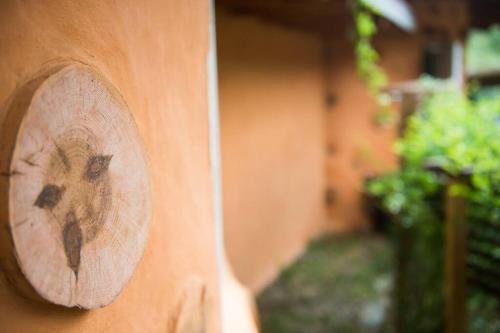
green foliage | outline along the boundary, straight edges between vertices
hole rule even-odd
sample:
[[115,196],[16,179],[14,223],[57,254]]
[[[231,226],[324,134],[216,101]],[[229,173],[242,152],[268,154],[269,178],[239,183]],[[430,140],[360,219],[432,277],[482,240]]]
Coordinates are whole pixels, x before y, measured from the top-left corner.
[[496,69],[500,70],[500,25],[494,25],[488,30],[473,30],[469,35],[467,43],[466,55],[467,63],[467,70],[469,73],[473,73]]
[[[500,320],[498,319],[500,316],[500,300],[481,293],[481,291],[473,290],[476,296],[471,299],[469,303],[469,317],[470,325],[469,331],[473,333],[496,333],[500,332]],[[495,320],[491,320],[492,317]]]
[[387,77],[385,73],[378,64],[380,57],[378,53],[373,46],[372,39],[377,31],[377,27],[375,23],[374,17],[377,13],[375,9],[362,0],[358,0],[353,7],[353,16],[355,24],[355,45],[356,65],[358,74],[365,82],[370,92],[376,100],[380,109],[379,114],[375,118],[375,123],[381,125],[388,123],[392,114],[389,110],[390,99],[387,93],[384,93],[382,90],[387,83]]
[[289,333],[293,332],[320,333],[330,332],[357,333],[394,332],[390,327],[390,313],[388,307],[388,300],[392,278],[391,246],[382,238],[371,235],[359,235],[326,236],[311,243],[306,253],[282,272],[279,278],[258,296],[257,301],[260,311],[261,333]]
[[396,144],[396,150],[404,162],[404,167],[392,174],[380,178],[368,184],[368,191],[381,199],[383,208],[392,214],[401,216],[405,225],[416,223],[421,210],[434,210],[431,199],[443,188],[443,179],[434,173],[425,169],[426,164],[437,164],[450,174],[457,175],[464,171],[472,171],[471,186],[455,189],[468,197],[472,203],[472,212],[476,217],[500,224],[500,96],[488,97],[471,100],[451,87],[428,99],[414,116],[410,117],[405,134]]
[[[473,99],[450,87],[429,97],[409,120],[404,135],[396,144],[396,150],[401,157],[402,167],[391,174],[379,177],[367,185],[368,192],[378,198],[382,208],[393,216],[396,223],[395,241],[405,257],[403,261],[412,263],[399,269],[400,273],[408,277],[401,291],[405,293],[398,304],[402,313],[402,321],[411,328],[407,332],[441,332],[443,328],[442,272],[443,264],[443,208],[445,176],[429,171],[426,166],[439,166],[449,174],[458,176],[467,170],[470,175],[470,184],[454,187],[452,193],[467,197],[470,204],[469,213],[469,224],[484,220],[500,226],[500,94],[476,91]],[[499,321],[486,320],[479,304],[485,304],[493,319],[500,310],[500,302],[494,302],[487,296],[473,291],[469,306],[471,314],[470,332],[495,332],[500,325]],[[494,245],[488,245],[482,249],[494,257],[500,249]],[[418,293],[418,299],[411,296]]]
[[396,247],[397,259],[397,295],[393,306],[397,314],[398,320],[405,333],[438,333],[445,332],[444,321],[443,275],[444,253],[442,245],[443,231],[439,222],[441,217],[428,211],[421,210],[419,218],[427,223],[419,223],[409,227],[403,227],[398,224],[393,225],[392,234]]

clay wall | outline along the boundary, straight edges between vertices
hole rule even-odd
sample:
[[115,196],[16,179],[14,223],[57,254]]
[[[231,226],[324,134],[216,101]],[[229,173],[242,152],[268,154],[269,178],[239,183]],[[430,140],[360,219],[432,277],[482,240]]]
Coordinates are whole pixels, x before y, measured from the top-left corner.
[[[331,53],[329,76],[327,91],[331,94],[333,102],[326,112],[326,187],[330,197],[328,207],[329,218],[328,229],[335,231],[345,231],[369,228],[370,221],[363,206],[363,185],[366,178],[389,171],[396,167],[398,159],[394,153],[393,146],[398,134],[398,106],[394,105],[393,111],[395,114],[392,122],[384,123],[377,122],[377,115],[380,111],[368,91],[364,82],[357,76],[352,42],[334,35],[330,41]],[[418,36],[407,34],[391,27],[390,31],[381,31],[375,45],[381,56],[381,65],[386,72],[391,83],[415,79],[420,76],[422,49]]]
[[173,332],[176,318],[184,298],[190,293],[189,286],[204,285],[208,332],[220,332],[211,178],[209,162],[207,92],[208,2],[200,0],[184,1],[69,1],[59,0],[54,1],[2,1],[0,7],[0,120],[4,119],[9,100],[18,88],[48,68],[70,62],[82,62],[94,68],[109,80],[122,94],[134,117],[143,140],[149,161],[153,196],[153,213],[147,245],[142,259],[127,286],[113,303],[101,309],[86,311],[65,308],[29,301],[21,296],[0,276],[0,323],[2,332]]
[[217,13],[217,25],[221,134],[224,222],[226,251],[236,275],[245,285],[256,291],[275,278],[279,271],[302,251],[312,236],[322,229],[325,219],[323,199],[324,175],[324,132],[322,50],[321,40],[316,36],[291,30],[247,15],[240,15],[220,10]]

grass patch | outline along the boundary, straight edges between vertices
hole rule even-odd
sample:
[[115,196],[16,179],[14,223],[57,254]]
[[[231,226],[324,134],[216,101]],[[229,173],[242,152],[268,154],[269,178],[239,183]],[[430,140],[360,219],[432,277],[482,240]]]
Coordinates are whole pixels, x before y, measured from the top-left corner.
[[392,284],[392,254],[389,242],[382,237],[371,234],[358,234],[341,236],[327,236],[311,243],[306,253],[292,265],[283,271],[279,278],[259,295],[257,301],[261,318],[261,333],[354,333],[389,332],[390,313],[389,309]]

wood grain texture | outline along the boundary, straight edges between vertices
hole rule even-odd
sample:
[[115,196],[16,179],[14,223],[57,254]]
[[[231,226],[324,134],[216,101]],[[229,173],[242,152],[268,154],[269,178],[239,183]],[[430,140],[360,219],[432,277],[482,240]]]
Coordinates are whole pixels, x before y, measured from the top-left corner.
[[[62,306],[90,309],[105,306],[114,300],[130,278],[143,253],[147,237],[151,206],[150,187],[143,145],[134,121],[122,97],[106,80],[89,68],[82,65],[69,65],[39,80],[20,97],[16,97],[13,104],[3,128],[2,143],[2,191],[7,199],[2,210],[7,212],[6,229],[9,237],[3,237],[2,258],[9,280],[30,296],[28,288],[24,287],[26,280],[40,298]],[[11,241],[6,245],[7,238]]]

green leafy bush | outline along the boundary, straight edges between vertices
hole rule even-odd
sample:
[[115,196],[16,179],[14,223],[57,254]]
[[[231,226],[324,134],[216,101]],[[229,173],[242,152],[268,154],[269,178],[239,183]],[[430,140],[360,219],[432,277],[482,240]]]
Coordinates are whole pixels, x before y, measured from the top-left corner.
[[465,170],[472,171],[471,187],[455,189],[468,197],[472,203],[471,213],[476,218],[481,218],[494,223],[500,223],[500,96],[496,95],[472,100],[450,87],[427,99],[420,108],[409,120],[404,136],[396,144],[397,153],[401,156],[404,166],[392,174],[378,178],[368,184],[368,191],[381,199],[382,207],[392,214],[401,216],[401,222],[407,226],[417,223],[422,210],[436,211],[435,198],[443,190],[444,180],[434,173],[425,169],[427,163],[438,164],[450,174],[456,175]]
[[[445,177],[427,169],[426,165],[438,165],[451,175],[457,175],[465,171],[471,172],[470,185],[455,187],[453,192],[466,196],[470,204],[468,220],[470,224],[476,221],[487,221],[500,226],[500,93],[476,93],[474,98],[469,98],[455,89],[449,88],[438,92],[424,101],[419,109],[409,120],[404,135],[396,144],[397,153],[401,156],[401,167],[391,174],[376,178],[367,184],[367,191],[377,198],[383,210],[389,213],[395,222],[394,239],[400,252],[399,275],[403,279],[398,302],[399,319],[408,332],[442,332],[444,323],[443,280],[443,213]],[[469,307],[471,315],[470,332],[497,332],[500,328],[500,302],[473,290],[471,294]],[[494,245],[488,245],[484,250],[495,256],[500,249]],[[488,304],[484,308],[477,304]],[[497,320],[484,319],[492,317]]]
[[467,44],[468,46],[466,51],[467,65],[467,71],[470,73],[476,73],[491,70],[500,70],[500,25],[495,25],[486,30],[472,30],[468,37]]

